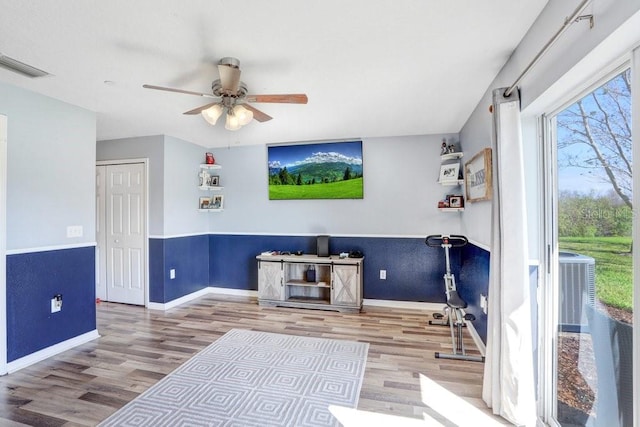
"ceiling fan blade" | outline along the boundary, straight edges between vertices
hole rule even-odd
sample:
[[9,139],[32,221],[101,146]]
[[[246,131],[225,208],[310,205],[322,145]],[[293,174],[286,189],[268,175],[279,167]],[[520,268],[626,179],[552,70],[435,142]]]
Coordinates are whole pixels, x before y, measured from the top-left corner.
[[244,103],[243,106],[244,107],[249,110],[253,112],[253,119],[254,119],[259,122],[264,122],[272,119],[272,117],[248,104]]
[[183,113],[185,115],[194,115],[198,114],[214,105],[218,104],[220,102],[214,102],[207,104],[188,111]]
[[218,67],[222,89],[226,92],[233,94],[235,94],[238,90],[240,82],[240,76],[241,72],[239,68],[224,64],[219,64]]
[[145,84],[144,83],[143,88],[158,90],[178,93],[194,95],[204,97],[213,98],[217,98],[217,97],[211,94],[190,91],[165,87]]
[[306,94],[279,94],[275,95],[247,95],[245,99],[249,102],[266,103],[284,103],[303,104],[307,104],[308,99]]

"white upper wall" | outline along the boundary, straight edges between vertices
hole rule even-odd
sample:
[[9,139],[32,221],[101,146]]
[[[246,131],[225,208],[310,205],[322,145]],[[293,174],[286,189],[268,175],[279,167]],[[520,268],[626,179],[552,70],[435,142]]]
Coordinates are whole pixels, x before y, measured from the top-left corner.
[[458,142],[457,134],[382,138],[363,138],[364,198],[359,200],[268,200],[267,146],[243,146],[212,150],[218,163],[223,167],[220,172],[225,198],[223,212],[210,214],[212,232],[233,233],[305,234],[400,236],[425,236],[429,234],[460,233],[460,213],[441,213],[437,208],[437,201],[454,189],[437,184],[440,167],[440,148],[443,136],[450,142]]
[[203,191],[199,189],[199,164],[205,162],[205,148],[170,136],[165,136],[164,161],[164,236],[174,236],[188,234],[198,234],[208,230],[210,218],[204,213],[198,211],[198,203],[199,197],[212,196],[212,191]]
[[[541,163],[538,155],[540,140],[536,132],[536,115],[549,109],[557,100],[590,75],[598,73],[599,69],[640,41],[640,36],[637,32],[640,6],[640,0],[619,1],[609,0],[593,0],[584,13],[595,15],[595,28],[589,29],[588,21],[574,23],[520,84],[523,109],[523,136],[527,185],[527,200],[529,216],[529,231],[530,255],[537,258],[540,233],[539,204]],[[495,88],[510,86],[540,50],[564,23],[565,18],[574,11],[579,2],[550,1],[518,47],[484,95],[460,133],[461,144],[470,155],[491,144],[492,132],[492,117],[488,110],[491,100],[491,91]],[[491,234],[490,203],[483,202],[467,206],[462,219],[462,232],[474,241],[489,247]],[[624,42],[612,43],[613,37],[625,36]],[[563,83],[559,88],[557,82]]]
[[[95,243],[95,149],[96,122],[95,113],[10,85],[0,83],[0,114],[7,115],[7,250],[27,250],[54,246]],[[83,237],[66,238],[68,226],[83,226]]]

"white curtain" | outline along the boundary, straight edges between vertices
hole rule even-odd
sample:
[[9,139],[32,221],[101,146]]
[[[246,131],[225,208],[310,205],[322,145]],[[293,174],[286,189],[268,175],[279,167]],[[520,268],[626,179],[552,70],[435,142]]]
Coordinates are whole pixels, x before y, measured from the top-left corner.
[[493,90],[493,104],[494,134],[492,155],[493,167],[492,229],[489,290],[487,348],[483,387],[483,398],[493,412],[520,426],[534,426],[536,422],[530,294],[526,211],[519,95],[515,90],[507,99],[503,95],[506,88]]
[[[640,318],[637,314],[640,307],[640,279],[634,271],[634,277],[633,281],[634,293],[633,340],[634,344],[633,365],[633,395],[635,403],[634,408],[634,426],[640,426],[640,404],[637,403],[640,393]],[[636,47],[632,52],[632,62],[631,69],[632,85],[631,89],[632,99],[632,116],[633,164],[636,165],[640,164],[640,47]],[[640,223],[637,216],[637,207],[634,211],[633,232],[633,241],[637,242],[640,241]],[[640,173],[637,173],[638,169],[634,167],[633,174],[633,192],[637,195],[640,187]],[[637,249],[633,251],[633,264],[636,270],[640,263],[640,250]],[[636,242],[636,248],[639,246]]]

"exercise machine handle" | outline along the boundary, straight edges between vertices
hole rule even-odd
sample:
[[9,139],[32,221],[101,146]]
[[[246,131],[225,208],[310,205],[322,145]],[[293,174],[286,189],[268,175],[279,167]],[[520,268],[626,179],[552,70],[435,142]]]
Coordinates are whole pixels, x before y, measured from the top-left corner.
[[468,243],[468,239],[464,236],[460,235],[430,235],[426,237],[425,242],[426,245],[432,247],[440,247],[445,244],[449,244],[452,247],[460,247],[464,246]]

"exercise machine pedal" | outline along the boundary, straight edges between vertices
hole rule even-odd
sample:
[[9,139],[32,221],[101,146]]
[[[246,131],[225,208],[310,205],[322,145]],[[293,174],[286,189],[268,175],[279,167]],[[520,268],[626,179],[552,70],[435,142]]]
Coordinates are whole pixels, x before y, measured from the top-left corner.
[[[442,326],[448,326],[448,323],[449,319],[448,314],[446,315],[442,313],[433,313],[433,316],[434,320],[429,320],[428,323],[429,325]],[[449,310],[444,310],[447,311]]]

